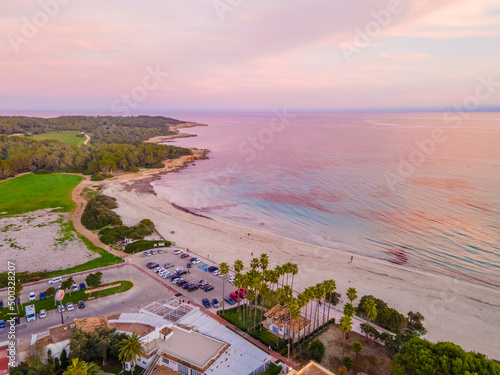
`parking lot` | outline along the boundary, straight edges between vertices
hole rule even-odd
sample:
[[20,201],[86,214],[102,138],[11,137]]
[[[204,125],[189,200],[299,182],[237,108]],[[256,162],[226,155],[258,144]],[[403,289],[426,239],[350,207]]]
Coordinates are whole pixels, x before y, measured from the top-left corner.
[[[134,263],[142,267],[156,277],[165,282],[187,298],[195,300],[197,303],[202,304],[202,298],[208,298],[211,302],[213,298],[217,298],[222,308],[223,286],[223,279],[219,276],[214,275],[206,269],[211,266],[219,266],[201,259],[201,263],[195,264],[191,264],[191,268],[186,267],[190,263],[190,259],[197,256],[184,250],[182,253],[174,254],[175,248],[169,248],[167,249],[162,249],[162,253],[149,256],[144,255],[143,253],[139,254]],[[189,273],[180,276],[189,283],[197,283],[201,280],[205,280],[215,288],[207,292],[201,288],[190,292],[174,283],[170,278],[164,278],[157,274],[156,269],[148,269],[147,264],[153,261],[163,267],[168,263],[172,263],[174,265],[167,270],[174,275],[176,269],[181,268]],[[225,296],[227,296],[236,289],[230,282],[226,280],[225,285]],[[185,258],[181,258],[182,254],[190,255]],[[229,273],[226,277],[227,280],[233,274]],[[226,301],[226,308],[230,305]]]

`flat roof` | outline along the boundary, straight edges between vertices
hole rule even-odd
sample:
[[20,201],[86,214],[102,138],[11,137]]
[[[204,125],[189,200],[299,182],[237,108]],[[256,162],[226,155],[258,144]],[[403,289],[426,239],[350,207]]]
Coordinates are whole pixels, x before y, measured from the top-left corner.
[[225,347],[226,343],[194,331],[186,331],[175,326],[171,326],[173,333],[168,339],[158,342],[159,350],[185,361],[202,369],[209,361],[217,356],[221,350]]

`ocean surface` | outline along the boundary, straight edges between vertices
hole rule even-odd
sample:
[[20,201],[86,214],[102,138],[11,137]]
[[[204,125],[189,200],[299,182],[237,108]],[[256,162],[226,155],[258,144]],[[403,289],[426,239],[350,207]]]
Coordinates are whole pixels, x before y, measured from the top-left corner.
[[443,115],[438,113],[412,114],[403,113],[385,114],[296,113],[292,115],[278,111],[266,113],[244,113],[176,114],[172,117],[208,124],[210,126],[181,129],[198,137],[176,139],[170,144],[210,149],[209,159],[199,161],[178,173],[165,175],[155,183],[155,189],[173,203],[212,218],[274,233],[301,241],[380,259],[403,266],[495,287],[500,285],[500,113],[484,113]]

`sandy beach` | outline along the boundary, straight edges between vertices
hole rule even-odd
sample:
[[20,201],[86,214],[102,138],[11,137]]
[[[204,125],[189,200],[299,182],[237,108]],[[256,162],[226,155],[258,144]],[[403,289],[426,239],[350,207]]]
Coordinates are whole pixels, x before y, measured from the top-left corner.
[[159,232],[166,238],[206,259],[219,263],[225,261],[232,265],[236,259],[242,259],[248,268],[251,257],[258,257],[262,252],[269,255],[272,266],[290,261],[299,264],[299,273],[295,278],[294,289],[298,291],[327,279],[336,279],[338,292],[344,295],[348,287],[356,287],[359,296],[371,294],[386,301],[392,307],[405,314],[410,311],[420,311],[425,317],[424,324],[428,331],[426,338],[432,341],[452,341],[466,350],[481,352],[492,358],[500,359],[500,291],[448,278],[402,268],[385,262],[357,256],[349,263],[352,254],[300,242],[268,233],[201,217],[179,210],[165,200],[151,192],[150,179],[126,181],[124,177],[122,181],[103,181],[103,194],[115,197],[119,206],[116,211],[121,217],[125,225],[132,225],[144,218],[152,219]]

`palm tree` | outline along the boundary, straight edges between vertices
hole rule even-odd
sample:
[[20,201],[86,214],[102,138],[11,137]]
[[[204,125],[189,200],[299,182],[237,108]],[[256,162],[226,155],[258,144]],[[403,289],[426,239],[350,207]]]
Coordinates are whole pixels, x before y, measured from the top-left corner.
[[286,285],[290,284],[288,282],[288,278],[291,268],[291,264],[292,263],[288,262],[284,264],[283,267],[284,274],[286,274]]
[[[234,280],[234,284],[238,289],[243,288],[245,284],[243,283],[245,282],[244,277],[245,276],[240,273],[236,273]],[[240,305],[241,299],[238,299],[238,303],[237,308],[239,315],[239,320],[241,320],[241,310]]]
[[375,319],[377,315],[377,311],[375,299],[371,298],[367,300],[366,300],[364,304],[364,309],[365,313],[368,318],[366,332],[365,330],[366,339],[368,339],[368,335],[369,331],[368,328],[370,327],[369,322],[370,321]]
[[346,295],[349,300],[352,303],[356,298],[357,300],[357,293],[356,289],[351,287],[351,288],[348,289]]
[[240,260],[235,260],[234,267],[235,272],[237,273],[241,273],[241,272],[244,268],[244,263]]
[[145,355],[145,352],[140,341],[140,337],[137,333],[133,333],[132,335],[127,338],[122,339],[119,344],[120,346],[118,355],[118,359],[124,364],[126,362],[132,362],[132,368],[136,367],[135,366],[135,359],[139,356]]
[[226,262],[222,262],[220,265],[219,269],[220,273],[223,277],[223,294],[222,298],[223,314],[225,311],[224,297],[225,295],[225,283],[226,275],[228,274],[229,270],[229,266]]
[[291,287],[293,291],[294,276],[297,274],[298,274],[298,265],[296,264],[290,263],[290,267],[289,268],[290,272],[292,275],[292,280]]
[[355,309],[352,304],[348,303],[347,302],[344,306],[344,315],[351,317],[354,315],[355,311]]
[[252,258],[250,264],[252,270],[255,270],[260,267],[260,262],[258,258]]
[[266,253],[262,253],[259,261],[260,263],[260,267],[262,270],[263,271],[267,270],[267,269],[269,265],[269,257]]
[[[310,313],[309,315],[311,324],[310,322],[309,326],[308,335],[312,334],[311,333],[311,329],[314,325],[313,317],[312,315],[313,309],[313,305],[311,302],[314,300],[315,296],[313,289],[315,287],[309,287],[307,288],[306,288],[305,292],[308,302],[308,306],[310,303]],[[306,309],[307,311],[307,306]]]
[[346,335],[352,328],[352,320],[350,316],[346,315],[344,315],[340,320],[340,327],[343,332],[344,336],[342,352],[342,358],[341,362],[343,362],[345,351]]
[[327,280],[324,282],[325,290],[325,297],[328,296],[328,308],[327,319],[329,322],[329,316],[330,312],[331,302],[332,293],[335,291],[336,287],[336,282],[333,280]]
[[85,361],[81,361],[77,358],[73,359],[72,358],[72,362],[66,369],[63,373],[63,375],[96,375],[102,373],[101,369],[93,362],[87,364]]
[[356,353],[355,360],[357,360],[358,354],[362,351],[363,347],[361,343],[359,341],[355,341],[353,344],[353,351]]
[[87,375],[95,375],[102,374],[103,372],[99,366],[93,362],[91,362],[87,364]]
[[315,327],[318,328],[319,324],[319,307],[321,299],[323,298],[325,294],[325,290],[322,284],[320,283],[314,287],[315,300],[316,298],[317,300],[316,313],[315,315],[316,317],[315,321],[316,325]]
[[266,295],[269,295],[270,291],[269,287],[265,281],[264,279],[259,286],[258,290],[260,295],[261,295],[261,300],[262,302],[260,310],[260,321],[264,320],[263,319],[263,312],[265,308],[264,305],[264,299]]
[[[287,328],[288,334],[288,360],[290,357],[290,346],[293,341],[291,338],[291,334],[293,330],[292,327],[292,321],[299,318],[300,316],[300,310],[298,306],[298,299],[292,296],[288,299],[287,307],[289,319],[288,330]],[[294,337],[295,339],[295,334]]]

